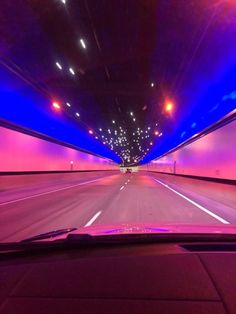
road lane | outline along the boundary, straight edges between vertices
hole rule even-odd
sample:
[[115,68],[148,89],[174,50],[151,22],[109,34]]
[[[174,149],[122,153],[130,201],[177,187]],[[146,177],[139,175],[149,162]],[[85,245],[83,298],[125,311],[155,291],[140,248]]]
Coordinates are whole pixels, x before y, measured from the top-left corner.
[[167,184],[166,184],[159,180],[154,178],[154,180],[165,187],[171,191],[184,199],[195,206],[201,210],[214,218],[219,221],[225,224],[230,224],[229,221],[228,221],[224,219],[218,215],[217,215],[208,209],[204,207],[198,203],[194,201],[188,197],[181,193],[177,190],[172,188]]
[[119,174],[119,171],[92,171],[90,172],[81,172],[61,173],[57,173],[24,175],[20,175],[0,176],[0,205],[12,201],[40,194],[46,193],[52,191],[61,189],[75,185],[87,181],[94,180],[115,174]]
[[154,223],[161,224],[166,223],[170,224],[174,223],[181,224],[220,224],[217,220],[200,210],[194,205],[188,202],[163,186],[154,181],[153,177],[148,174],[139,174],[134,176],[134,177],[126,187],[121,191],[116,196],[94,223],[96,225],[106,225],[120,223],[145,223],[149,224]]
[[49,194],[42,195],[36,198],[32,198],[17,202],[1,206],[0,211],[0,241],[15,241],[36,234],[62,228],[75,227],[83,227],[99,209],[103,210],[107,203],[114,197],[117,192],[117,188],[125,182],[125,178],[119,174],[120,175],[110,175],[90,184],[82,185]]
[[[195,191],[193,182],[186,179],[178,185],[173,183],[170,178],[165,178],[164,185],[158,183],[155,179],[163,181],[163,177],[156,174],[145,172],[141,172],[136,174],[127,174],[111,173],[99,178],[93,180],[85,181],[83,185],[75,183],[74,176],[71,182],[67,179],[66,185],[61,186],[55,185],[56,189],[52,190],[51,184],[49,191],[33,197],[28,197],[29,190],[26,189],[27,198],[25,199],[0,206],[0,241],[17,241],[33,235],[61,228],[78,227],[83,227],[93,225],[113,225],[123,223],[169,224],[222,224],[216,218],[205,212],[171,190],[166,188],[167,180],[169,186],[196,202],[202,206],[206,206],[202,194],[197,183]],[[219,211],[220,206],[225,209],[225,202],[220,203],[218,196],[212,200],[213,192],[211,185],[207,206],[211,211],[225,220],[236,224],[236,207],[233,202],[231,207],[227,205],[228,211]],[[205,185],[204,194],[208,190]],[[217,204],[215,212],[213,204]],[[234,199],[231,193],[229,199]],[[217,184],[216,191],[219,187]]]
[[236,217],[235,213],[236,207],[236,185],[232,184],[228,184],[215,182],[177,176],[155,173],[148,173],[155,179],[156,179],[172,188],[197,203],[230,222],[236,224]]
[[3,206],[11,204],[16,204],[16,203],[30,199],[37,198],[41,196],[55,193],[76,187],[93,183],[98,181],[102,179],[100,177],[99,179],[95,179],[93,180],[81,182],[76,184],[68,185],[65,186],[60,188],[53,189],[49,189],[48,191],[32,194],[29,195],[24,197],[16,198],[13,199],[9,201],[6,201],[2,203],[0,203],[0,206]]
[[196,194],[204,196],[210,199],[230,207],[236,208],[236,184],[229,184],[221,183],[193,178],[189,178],[182,176],[172,175],[154,172],[149,172],[149,174],[167,184],[171,184],[171,185],[183,190],[190,192],[196,193]]

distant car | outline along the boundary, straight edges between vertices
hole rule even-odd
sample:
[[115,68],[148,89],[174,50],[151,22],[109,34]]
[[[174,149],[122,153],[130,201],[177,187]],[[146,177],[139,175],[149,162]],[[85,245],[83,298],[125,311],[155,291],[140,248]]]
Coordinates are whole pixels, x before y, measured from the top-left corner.
[[132,173],[132,170],[128,168],[127,168],[125,173]]

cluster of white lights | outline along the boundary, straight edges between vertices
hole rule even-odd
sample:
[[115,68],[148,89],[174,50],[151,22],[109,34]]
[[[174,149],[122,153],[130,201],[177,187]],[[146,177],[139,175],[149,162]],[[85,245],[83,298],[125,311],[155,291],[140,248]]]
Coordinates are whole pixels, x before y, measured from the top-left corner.
[[[59,102],[55,101],[52,103],[52,107],[56,110],[57,110],[57,111],[62,109],[62,106]],[[68,101],[67,103],[66,101],[65,106],[70,108],[72,107],[70,103]],[[76,117],[80,117],[80,114],[77,112],[74,113]]]
[[[84,50],[85,48],[86,50],[86,45],[84,40],[82,37],[80,40],[80,43]],[[66,1],[68,0],[59,0],[65,5],[66,5]]]
[[[99,128],[96,134],[89,129],[89,133],[94,136],[96,140],[101,140],[103,144],[108,146],[112,150],[123,160],[123,163],[137,164],[139,162],[146,156],[150,149],[149,147],[154,145],[154,136],[159,137],[163,134],[157,129],[158,123],[152,126],[148,126],[142,129],[139,127],[132,132],[132,141],[133,145],[128,141],[127,134],[131,134],[127,130],[122,128],[122,126],[117,126],[115,120],[111,120],[112,125],[108,128]],[[139,154],[134,156],[130,153],[135,149],[134,145],[139,150]],[[130,111],[129,115],[134,119],[134,113]],[[149,142],[145,141],[149,138]]]
[[[79,42],[80,44],[83,49],[86,49],[87,48],[85,39],[81,38],[80,37]],[[71,67],[69,67],[69,73],[73,75],[75,75],[76,74],[74,69]],[[56,66],[57,66],[59,70],[63,70],[63,68],[61,64],[57,61],[56,62]],[[66,5],[67,0],[59,0],[65,5]]]
[[130,116],[132,117],[133,122],[137,121],[136,120],[136,117],[135,119],[133,112],[130,112]]
[[[111,127],[107,128],[98,128],[99,133],[92,129],[88,129],[88,133],[93,136],[97,140],[101,140],[102,143],[109,146],[111,150],[115,150],[115,153],[124,161],[130,163],[137,163],[145,157],[150,148],[149,147],[154,145],[154,138],[151,136],[160,137],[164,134],[158,130],[159,126],[157,122],[153,128],[149,126],[143,129],[138,128],[132,132],[132,138],[130,139],[131,143],[127,139],[128,135],[130,132],[120,126],[118,128],[116,120],[111,120],[112,125],[114,128]],[[65,66],[65,65],[56,60],[55,64],[59,71],[64,71],[75,77],[78,72],[70,65]],[[87,42],[84,38],[80,38],[77,42],[78,46],[85,50],[87,49]],[[132,125],[136,125],[137,120],[133,112],[129,112],[129,114],[131,121],[136,122]],[[168,103],[165,108],[166,112],[171,112],[173,107],[172,103]],[[55,102],[52,106],[57,110],[61,110],[61,105]],[[131,158],[131,151],[137,148],[139,153]],[[72,109],[72,105],[68,102],[64,103],[68,108]],[[155,85],[155,82],[151,81],[149,86],[153,89]],[[64,4],[65,6],[68,0],[57,0]],[[74,115],[79,118],[80,116],[79,112],[74,112]]]
[[[111,127],[107,129],[105,128],[99,128],[99,135],[91,129],[87,130],[89,134],[94,136],[95,140],[101,140],[104,145],[108,145],[111,150],[115,149],[115,153],[125,162],[130,163],[137,163],[143,159],[150,149],[148,148],[153,145],[153,141],[151,139],[151,134],[156,136],[161,137],[163,134],[157,130],[158,122],[153,129],[153,131],[149,125],[147,128],[142,129],[138,127],[137,130],[133,131],[132,134],[133,136],[132,141],[139,151],[139,154],[131,157],[131,151],[136,148],[129,143],[126,135],[128,130],[123,130],[121,126],[118,127],[115,120],[111,120],[112,124],[115,129]],[[132,111],[128,113],[133,122],[136,122],[136,119]],[[83,49],[86,49],[85,41],[81,37],[80,42]],[[63,66],[57,61],[56,64],[57,68],[61,71],[63,70]],[[69,71],[72,76],[76,74],[73,68],[69,66]],[[66,106],[71,108],[71,104],[67,102]],[[80,113],[76,112],[76,117],[80,117]],[[151,87],[155,86],[154,82],[151,82]],[[143,142],[149,138],[149,143]],[[65,4],[67,0],[60,0]]]
[[[61,71],[63,70],[63,68],[62,64],[57,61],[56,60],[55,64],[57,68]],[[69,67],[68,71],[70,74],[74,76],[76,74],[74,69],[71,67]]]
[[[70,66],[68,69],[68,71],[71,75],[75,76],[76,74],[76,72],[74,68]],[[63,68],[62,64],[58,61],[56,61],[55,64],[57,68],[61,71],[63,70]],[[85,40],[81,38],[80,41],[80,43],[83,49],[87,49],[86,48]],[[61,1],[65,4],[66,2],[65,0],[63,1],[65,2]],[[66,68],[65,66],[64,68]]]
[[[56,61],[55,64],[57,68],[61,71],[62,71],[67,68],[67,71],[73,76],[77,75],[76,74],[76,72],[73,67],[69,66],[71,67],[68,68],[64,66],[58,61]],[[61,109],[61,105],[57,102],[53,102],[52,106],[57,110],[59,110]],[[82,38],[80,38],[80,43],[83,49],[86,49],[86,44],[84,39]],[[66,106],[70,108],[72,107],[70,103],[68,102],[66,102]],[[78,119],[80,116],[79,112],[75,112],[75,115]],[[61,0],[61,1],[64,5],[66,4],[66,0]]]

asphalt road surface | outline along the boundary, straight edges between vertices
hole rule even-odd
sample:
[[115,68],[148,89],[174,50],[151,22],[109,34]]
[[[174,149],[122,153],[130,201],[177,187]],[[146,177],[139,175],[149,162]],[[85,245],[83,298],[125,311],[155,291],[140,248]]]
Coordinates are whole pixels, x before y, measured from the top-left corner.
[[58,175],[35,175],[31,177],[20,176],[10,177],[1,177],[0,192],[0,242],[17,241],[41,233],[61,228],[76,227],[84,227],[93,225],[112,226],[125,223],[140,223],[161,225],[168,224],[236,224],[236,186],[168,175],[140,171],[139,173],[123,174],[115,171],[111,172],[97,172],[84,174],[78,173]]

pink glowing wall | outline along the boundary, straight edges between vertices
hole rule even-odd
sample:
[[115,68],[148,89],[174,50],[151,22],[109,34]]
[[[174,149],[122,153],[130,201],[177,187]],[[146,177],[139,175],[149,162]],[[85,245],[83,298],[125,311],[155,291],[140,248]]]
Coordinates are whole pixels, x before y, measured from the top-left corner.
[[71,161],[73,161],[73,170],[103,170],[118,169],[118,166],[108,159],[101,158],[69,148],[43,140],[11,130],[6,128],[0,127],[0,171],[34,171],[69,170],[71,169]]
[[188,145],[183,147],[178,150],[148,164],[142,168],[155,171],[188,175],[201,176],[236,180],[236,121],[234,121]]

